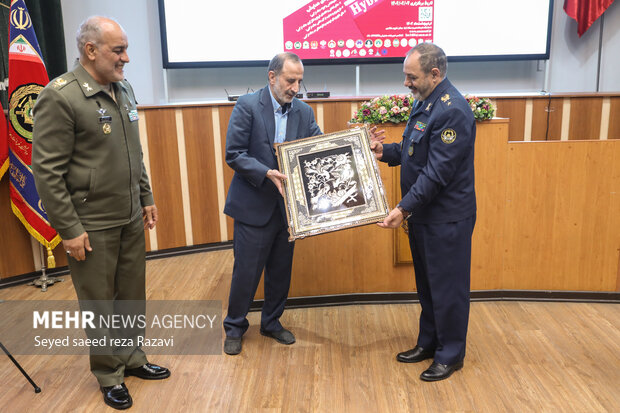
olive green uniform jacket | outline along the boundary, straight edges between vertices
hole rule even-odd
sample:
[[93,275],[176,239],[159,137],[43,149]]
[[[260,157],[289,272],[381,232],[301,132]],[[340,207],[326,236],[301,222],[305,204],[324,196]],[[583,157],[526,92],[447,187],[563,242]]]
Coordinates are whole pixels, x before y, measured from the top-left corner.
[[36,187],[51,224],[63,239],[72,239],[87,231],[101,230],[125,225],[141,215],[142,207],[155,204],[143,162],[143,156],[139,138],[138,117],[133,90],[126,80],[112,84],[115,92],[116,103],[78,62],[73,71],[66,73],[52,81],[40,93],[34,108],[34,118],[32,164]]

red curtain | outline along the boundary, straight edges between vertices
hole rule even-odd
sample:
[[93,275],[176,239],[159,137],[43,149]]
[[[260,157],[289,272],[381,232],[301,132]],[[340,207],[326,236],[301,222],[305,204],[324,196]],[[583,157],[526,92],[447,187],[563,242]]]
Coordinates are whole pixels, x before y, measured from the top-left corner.
[[578,25],[578,34],[580,38],[588,29],[603,13],[613,2],[615,0],[565,0],[564,5],[564,9],[568,16],[577,21]]

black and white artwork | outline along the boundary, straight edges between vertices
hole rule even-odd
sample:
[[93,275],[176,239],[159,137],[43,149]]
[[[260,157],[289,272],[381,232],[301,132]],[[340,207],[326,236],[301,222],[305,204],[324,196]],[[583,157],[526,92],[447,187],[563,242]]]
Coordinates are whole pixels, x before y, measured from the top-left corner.
[[390,210],[387,203],[380,174],[374,155],[370,149],[369,131],[366,126],[282,143],[276,146],[280,171],[288,177],[284,182],[284,200],[291,241],[306,237],[382,221]]
[[322,151],[318,154],[310,154],[299,156],[299,164],[301,164],[303,184],[309,210],[309,215],[328,213],[365,204],[365,200],[357,171],[357,166],[353,154],[353,148],[349,145],[334,149]]

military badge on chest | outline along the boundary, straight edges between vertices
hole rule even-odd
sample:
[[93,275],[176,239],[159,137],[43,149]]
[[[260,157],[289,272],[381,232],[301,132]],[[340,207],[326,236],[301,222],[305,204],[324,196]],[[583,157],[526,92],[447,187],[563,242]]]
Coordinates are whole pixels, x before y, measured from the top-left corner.
[[98,122],[103,125],[102,126],[102,130],[105,135],[110,134],[112,130],[111,126],[112,118],[111,116],[107,115],[106,114],[107,110],[103,108],[100,107],[98,111],[97,112],[100,116],[99,115]]
[[[418,120],[413,127],[414,129],[418,131],[423,132],[426,130],[427,125],[428,124]],[[413,156],[414,152],[414,144],[413,139],[408,148],[408,154],[410,157]]]
[[417,121],[415,125],[414,124],[414,129],[418,130],[422,132],[424,132],[426,128],[427,124],[422,122],[423,121]]

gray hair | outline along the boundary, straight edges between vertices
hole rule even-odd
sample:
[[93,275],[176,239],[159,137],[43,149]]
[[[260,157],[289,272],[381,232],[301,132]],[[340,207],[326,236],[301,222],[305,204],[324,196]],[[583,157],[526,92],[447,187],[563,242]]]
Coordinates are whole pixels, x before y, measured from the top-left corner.
[[268,67],[268,71],[273,71],[276,76],[280,74],[284,65],[285,61],[289,60],[295,63],[301,63],[300,58],[296,54],[289,52],[284,52],[279,54],[278,54],[272,58],[270,62]]
[[77,47],[81,57],[83,54],[86,43],[91,42],[99,47],[103,31],[102,23],[107,20],[120,25],[115,19],[102,16],[92,16],[89,17],[81,23],[76,34]]
[[406,56],[407,58],[411,55],[416,52],[419,54],[419,61],[421,69],[425,74],[429,74],[433,68],[439,69],[440,75],[442,78],[446,76],[447,72],[447,58],[443,50],[438,46],[432,43],[420,43],[409,50]]

